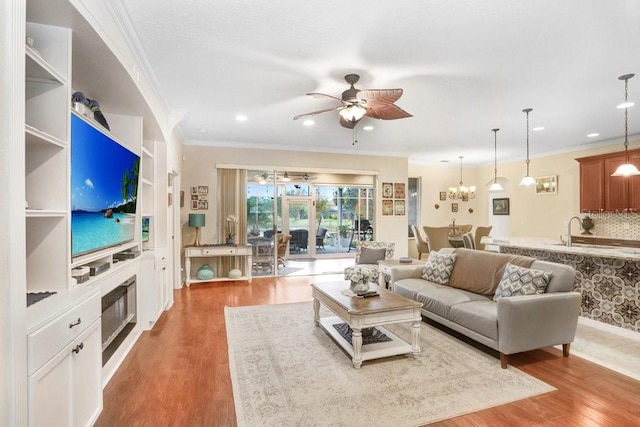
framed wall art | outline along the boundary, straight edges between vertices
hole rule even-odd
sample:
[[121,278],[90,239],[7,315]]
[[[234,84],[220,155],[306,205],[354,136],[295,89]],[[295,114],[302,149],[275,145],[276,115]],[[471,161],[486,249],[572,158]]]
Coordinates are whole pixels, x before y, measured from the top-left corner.
[[553,175],[549,176],[545,176],[536,178],[535,179],[536,188],[535,189],[536,195],[553,195],[557,194],[558,184],[557,175]]
[[405,201],[403,200],[394,200],[394,215],[405,215]]
[[493,204],[493,215],[509,215],[510,213],[509,198],[497,198],[492,200]]
[[405,183],[394,183],[394,198],[399,199],[404,199],[405,197]]
[[451,204],[451,211],[454,212],[458,212],[458,203],[455,202]]
[[382,200],[382,215],[393,215],[394,211],[394,209],[393,200]]
[[393,193],[394,195],[393,188],[393,183],[383,182],[382,185],[382,198],[386,199],[390,199],[393,198]]
[[440,193],[439,191],[439,200],[442,201],[446,201],[447,197],[447,196],[445,191],[441,191]]

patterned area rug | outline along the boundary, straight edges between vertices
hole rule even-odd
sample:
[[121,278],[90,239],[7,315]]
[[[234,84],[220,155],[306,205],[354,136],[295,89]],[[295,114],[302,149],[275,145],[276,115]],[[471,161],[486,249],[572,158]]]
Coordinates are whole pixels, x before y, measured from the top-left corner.
[[[275,305],[225,308],[230,367],[238,426],[391,426],[417,426],[548,392],[554,388],[512,367],[501,370],[499,360],[423,323],[420,340],[422,352],[418,358],[400,356],[365,362],[359,370],[353,368],[350,358],[321,328],[314,325],[312,302]],[[409,323],[385,326],[393,333],[409,341],[411,335]]]

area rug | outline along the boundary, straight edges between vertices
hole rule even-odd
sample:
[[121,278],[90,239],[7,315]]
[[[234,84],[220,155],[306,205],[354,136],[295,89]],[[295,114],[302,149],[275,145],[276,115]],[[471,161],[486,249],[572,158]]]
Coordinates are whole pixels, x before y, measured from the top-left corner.
[[[499,360],[423,323],[420,336],[421,354],[416,358],[400,356],[364,362],[360,370],[353,369],[350,358],[321,328],[314,325],[312,302],[288,304],[225,308],[230,368],[238,426],[395,426],[417,426],[548,392],[556,389],[512,367],[501,370]],[[409,323],[387,326],[392,333],[409,340],[411,335]]]

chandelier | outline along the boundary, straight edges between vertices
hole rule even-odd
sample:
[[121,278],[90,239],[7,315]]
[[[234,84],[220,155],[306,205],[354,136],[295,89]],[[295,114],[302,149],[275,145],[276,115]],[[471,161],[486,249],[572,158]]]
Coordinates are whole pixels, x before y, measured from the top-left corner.
[[467,201],[476,197],[475,190],[476,192],[476,187],[474,186],[467,187],[463,185],[462,172],[462,162],[463,156],[459,156],[460,162],[460,179],[458,187],[449,187],[448,191],[449,193],[449,198],[456,200]]
[[633,176],[640,175],[640,172],[635,165],[630,162],[628,151],[628,107],[633,106],[634,103],[628,101],[628,80],[634,76],[634,74],[628,74],[618,77],[619,80],[624,80],[625,84],[625,102],[617,106],[617,108],[624,108],[625,112],[625,138],[624,142],[625,152],[625,164],[620,165],[611,176]]

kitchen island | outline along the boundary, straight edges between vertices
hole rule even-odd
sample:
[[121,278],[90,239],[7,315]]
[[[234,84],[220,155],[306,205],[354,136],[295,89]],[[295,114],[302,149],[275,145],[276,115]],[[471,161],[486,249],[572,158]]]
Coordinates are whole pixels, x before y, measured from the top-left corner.
[[582,293],[581,316],[636,332],[640,332],[640,248],[612,247],[575,244],[570,247],[560,243],[549,240],[519,238],[515,239],[496,239],[484,238],[483,243],[498,247],[500,252],[528,256],[547,261],[570,265],[576,270],[576,280],[573,290]]

